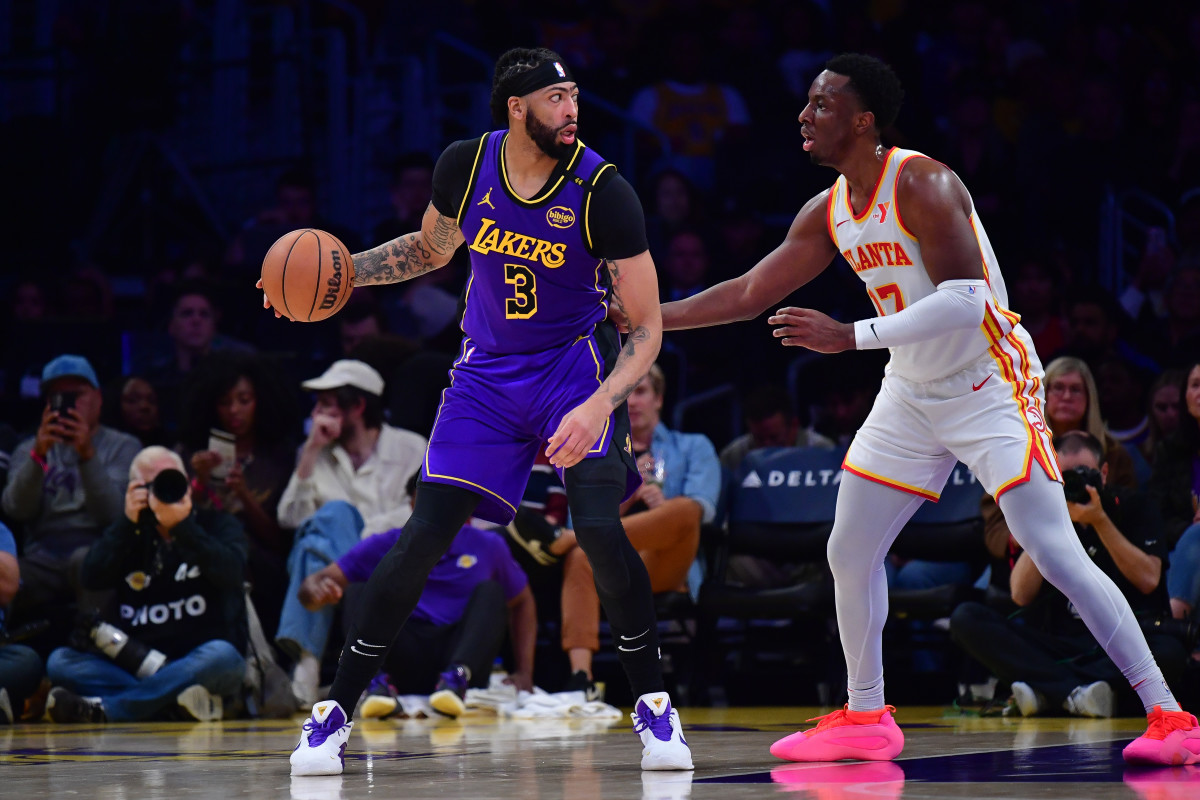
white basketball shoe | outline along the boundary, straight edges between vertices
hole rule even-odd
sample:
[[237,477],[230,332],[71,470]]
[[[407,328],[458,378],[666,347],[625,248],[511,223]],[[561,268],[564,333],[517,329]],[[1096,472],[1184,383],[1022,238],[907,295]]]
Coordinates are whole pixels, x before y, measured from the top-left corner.
[[641,766],[643,770],[692,770],[693,766],[690,750],[684,738],[678,712],[674,709],[666,692],[644,694],[638,698],[634,711],[631,715],[634,725],[634,732],[638,734],[643,744]]
[[339,775],[343,772],[345,748],[353,725],[353,721],[348,721],[343,709],[337,702],[331,700],[317,703],[313,708],[311,717],[304,723],[300,740],[290,757],[292,776]]

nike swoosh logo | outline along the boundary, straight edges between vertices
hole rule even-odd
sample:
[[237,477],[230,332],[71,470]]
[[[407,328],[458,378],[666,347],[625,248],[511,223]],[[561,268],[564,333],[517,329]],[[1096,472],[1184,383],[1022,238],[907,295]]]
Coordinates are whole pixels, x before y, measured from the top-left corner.
[[369,653],[358,650],[356,646],[352,644],[351,651],[360,655],[371,657],[380,657],[381,654],[373,653]]
[[638,647],[634,648],[628,648],[619,645],[618,650],[625,652],[635,652],[640,650],[645,649],[646,645],[642,645]]
[[385,647],[384,645],[375,645],[364,642],[361,638],[357,639],[357,644],[358,644],[364,647],[368,647],[372,648],[381,649]]
[[851,220],[842,220],[835,225],[835,230],[843,224],[844,224],[850,221]]
[[977,391],[981,389],[983,385],[988,382],[992,376],[990,373],[983,381],[978,384],[973,384],[972,387],[973,391]]
[[870,328],[873,334],[878,341],[879,339],[877,332],[875,331],[875,327],[873,323],[870,323]]
[[619,637],[624,641],[633,641],[640,638],[648,633],[648,629],[639,634],[633,637],[629,637],[622,635]]

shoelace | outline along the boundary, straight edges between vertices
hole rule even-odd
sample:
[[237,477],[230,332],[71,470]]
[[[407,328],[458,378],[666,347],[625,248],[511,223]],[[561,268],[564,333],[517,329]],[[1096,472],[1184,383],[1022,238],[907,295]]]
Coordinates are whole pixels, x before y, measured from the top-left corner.
[[317,747],[324,743],[340,726],[334,726],[331,718],[323,722],[316,722],[311,717],[303,724],[303,730],[307,735],[309,747]]
[[[806,722],[818,722],[816,728],[807,733],[816,733],[834,727],[851,724],[855,724],[848,719],[849,710],[848,705],[833,712],[806,720]],[[888,712],[895,712],[895,707],[890,705],[885,705],[884,710]]]
[[637,713],[634,720],[634,733],[639,734],[649,728],[655,737],[662,741],[669,741],[672,733],[669,713],[658,716],[654,716],[651,712],[645,715]]
[[1144,736],[1149,739],[1162,740],[1174,730],[1186,730],[1197,726],[1197,720],[1193,715],[1183,712],[1167,712],[1156,706],[1149,716],[1149,724],[1147,732]]

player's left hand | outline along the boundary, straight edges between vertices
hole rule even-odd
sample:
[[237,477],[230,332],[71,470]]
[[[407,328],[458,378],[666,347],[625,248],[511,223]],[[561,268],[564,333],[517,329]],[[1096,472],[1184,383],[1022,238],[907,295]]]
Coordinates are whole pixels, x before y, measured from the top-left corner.
[[836,321],[827,315],[816,310],[792,307],[786,307],[780,309],[767,320],[769,324],[777,326],[773,332],[774,337],[781,339],[784,346],[799,346],[823,353],[834,353],[856,349],[856,344],[853,325]]
[[573,466],[583,460],[589,450],[600,436],[604,425],[611,413],[604,398],[593,397],[572,410],[562,418],[557,429],[548,441],[548,446],[545,453],[552,466],[565,469]]
[[1072,521],[1094,527],[1103,520],[1106,516],[1098,491],[1092,485],[1084,485],[1090,497],[1089,503],[1082,503],[1068,502],[1067,507]]

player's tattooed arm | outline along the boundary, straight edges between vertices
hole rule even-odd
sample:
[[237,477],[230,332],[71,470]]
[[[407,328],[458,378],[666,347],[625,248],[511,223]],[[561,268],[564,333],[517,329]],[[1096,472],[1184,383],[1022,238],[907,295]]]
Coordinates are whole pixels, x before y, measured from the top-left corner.
[[620,261],[605,259],[611,285],[610,306],[613,316],[623,321],[629,332],[612,371],[596,393],[606,395],[613,409],[619,406],[627,399],[656,358],[661,344],[662,327],[657,298],[657,280],[652,261],[648,252],[634,258]]
[[410,233],[366,251],[352,255],[355,271],[354,286],[386,284],[405,281],[446,265],[464,238],[454,219],[440,214],[431,203],[424,214],[421,232]]

